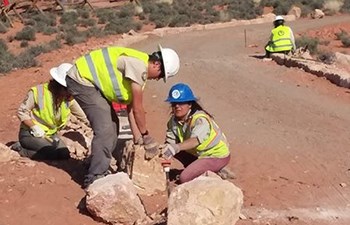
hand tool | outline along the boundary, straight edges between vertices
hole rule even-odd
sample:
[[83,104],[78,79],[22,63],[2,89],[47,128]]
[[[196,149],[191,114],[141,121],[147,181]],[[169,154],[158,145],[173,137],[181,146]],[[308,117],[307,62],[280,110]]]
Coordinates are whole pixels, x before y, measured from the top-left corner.
[[171,160],[162,160],[161,164],[163,168],[164,173],[165,171],[166,179],[166,187],[168,198],[170,194],[170,175],[169,177],[170,172]]

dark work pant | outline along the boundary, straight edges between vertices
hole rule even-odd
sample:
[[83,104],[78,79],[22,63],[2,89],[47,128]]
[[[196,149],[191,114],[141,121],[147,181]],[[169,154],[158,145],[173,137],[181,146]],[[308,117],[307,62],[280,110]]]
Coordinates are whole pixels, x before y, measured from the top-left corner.
[[265,56],[266,58],[270,58],[271,56],[271,54],[276,53],[281,53],[287,55],[288,55],[291,50],[286,51],[272,52],[269,51],[265,49]]
[[190,181],[208,171],[213,171],[211,172],[217,173],[218,172],[228,164],[230,160],[230,155],[224,158],[198,158],[195,156],[185,151],[182,151],[175,155],[176,160],[177,159],[184,165],[185,169],[181,172],[180,177],[180,183],[184,183]]
[[89,121],[94,134],[91,147],[91,163],[89,167],[87,178],[105,174],[108,170],[113,152],[116,147],[119,129],[119,120],[111,104],[105,99],[97,88],[85,86],[78,83],[69,77],[67,76],[66,80],[68,92],[73,96],[85,113]]
[[[58,144],[52,143],[48,140],[44,138],[38,138],[31,135],[29,130],[21,128],[19,132],[19,141],[22,147],[19,153],[21,156],[26,157],[37,160],[53,160],[68,159],[70,156],[69,150],[60,138]],[[51,139],[55,138],[59,138],[56,134],[50,137]]]

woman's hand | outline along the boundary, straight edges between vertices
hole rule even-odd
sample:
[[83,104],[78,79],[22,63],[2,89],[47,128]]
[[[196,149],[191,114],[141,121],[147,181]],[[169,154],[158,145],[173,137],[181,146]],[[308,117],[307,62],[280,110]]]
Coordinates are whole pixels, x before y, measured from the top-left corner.
[[163,146],[162,147],[161,151],[162,149],[161,157],[168,160],[172,158],[174,156],[179,152],[180,152],[180,148],[179,145],[175,144],[167,144]]

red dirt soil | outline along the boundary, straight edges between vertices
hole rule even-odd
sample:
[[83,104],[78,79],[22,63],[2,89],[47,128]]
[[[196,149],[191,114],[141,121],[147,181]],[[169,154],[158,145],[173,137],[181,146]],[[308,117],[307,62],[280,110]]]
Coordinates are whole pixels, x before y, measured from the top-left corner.
[[[200,72],[201,76],[205,75],[208,63],[195,54],[195,48],[200,49],[196,41],[183,41],[183,37],[202,38],[202,33],[194,33],[166,39],[165,43],[173,43],[182,54],[182,68],[188,76],[181,75],[183,80],[192,84],[211,108],[218,116],[219,122],[227,132],[233,152],[233,157],[230,165],[239,177],[233,182],[243,189],[245,197],[243,212],[248,218],[237,223],[241,225],[260,224],[350,224],[350,220],[323,220],[322,216],[336,218],[349,212],[348,208],[344,209],[340,202],[349,202],[349,185],[338,191],[339,205],[324,213],[314,205],[308,208],[312,202],[325,203],[333,207],[332,190],[339,190],[338,185],[342,182],[349,182],[350,175],[349,154],[337,157],[338,151],[333,154],[317,152],[317,126],[313,123],[308,129],[314,131],[316,136],[306,137],[308,145],[300,145],[303,152],[293,148],[292,142],[298,147],[297,134],[308,130],[294,128],[296,133],[288,133],[277,125],[285,122],[279,109],[291,109],[292,101],[272,105],[268,102],[275,96],[284,94],[284,90],[299,87],[300,93],[310,93],[310,98],[304,94],[300,99],[312,99],[315,94],[324,97],[325,102],[333,100],[342,106],[350,103],[350,89],[339,88],[325,80],[296,69],[283,69],[272,62],[264,63],[246,56],[254,53],[254,49],[237,48],[237,53],[241,58],[234,62],[237,66],[242,58],[251,66],[245,70],[228,67],[236,74],[248,75],[262,70],[265,79],[283,86],[282,91],[277,94],[265,90],[266,96],[253,100],[252,93],[261,89],[251,80],[251,87],[243,82],[236,86],[238,80],[225,82],[211,78],[204,84],[199,83],[195,76],[198,71],[193,71],[199,63],[203,68]],[[77,224],[86,225],[101,224],[92,219],[83,207],[85,193],[80,187],[84,170],[80,162],[70,160],[66,162],[36,162],[31,164],[26,161],[0,163],[0,225],[33,224],[40,225]],[[91,49],[111,44],[120,36],[112,36],[104,39],[92,39],[85,43],[71,47],[65,46],[61,49],[38,57],[41,63],[40,67],[14,71],[0,78],[0,94],[1,98],[0,119],[0,143],[6,143],[16,140],[19,124],[16,114],[16,110],[29,88],[50,78],[48,72],[50,68],[64,62],[69,62]],[[152,133],[157,139],[162,140],[164,133],[164,125],[167,119],[168,107],[162,102],[169,86],[163,87],[159,84],[151,83],[145,91],[147,117]],[[340,28],[349,30],[350,22],[339,24],[334,20],[331,25],[318,29],[307,31],[307,34],[327,39],[331,42],[327,47],[339,51],[349,51],[340,46],[334,35]],[[336,130],[330,124],[340,116],[336,113],[329,118],[321,111],[317,111],[313,115],[318,118],[322,126],[335,136],[339,135],[339,143],[334,143],[334,152],[340,147],[349,146],[349,137],[343,137],[341,133],[348,134],[345,130]],[[149,214],[156,211],[164,205],[164,198],[157,196],[144,199]],[[306,107],[306,102],[300,102],[300,116],[304,121],[311,120],[310,112],[314,112],[313,105]],[[260,118],[260,114],[253,118],[246,120],[245,115],[259,109],[262,114],[270,114],[275,121],[271,122],[264,117]],[[288,114],[290,127],[303,126],[292,115]],[[227,34],[213,31],[218,39],[223,38]],[[285,146],[282,141],[290,137],[291,146]],[[263,46],[255,34],[251,41]],[[226,95],[218,95],[211,101],[211,95],[225,91]],[[238,30],[229,34],[240,40],[239,34]],[[220,48],[216,46],[216,50],[226,54],[226,46]],[[223,96],[230,98],[232,102],[222,103]],[[227,108],[237,104],[234,110],[226,112]],[[246,86],[244,93],[239,89],[239,85]],[[44,40],[40,35],[35,42],[39,43]],[[263,124],[268,124],[269,129],[261,129]],[[247,130],[248,126],[254,126],[255,130]],[[147,41],[145,46],[155,46]],[[225,69],[219,68],[217,76]],[[213,85],[221,85],[220,91]],[[329,172],[331,176],[325,176],[325,171]],[[264,28],[267,37],[270,32]],[[298,97],[299,91],[292,92]],[[241,93],[242,97],[232,97]],[[212,42],[218,41],[209,36]],[[205,86],[205,90],[201,90],[201,85]],[[325,103],[325,107],[333,105]],[[279,132],[280,136],[272,136]],[[208,59],[213,60],[208,53]],[[236,110],[242,110],[238,115]],[[347,158],[347,163],[341,159]],[[250,124],[256,119],[255,124]],[[182,43],[187,47],[181,47]]]

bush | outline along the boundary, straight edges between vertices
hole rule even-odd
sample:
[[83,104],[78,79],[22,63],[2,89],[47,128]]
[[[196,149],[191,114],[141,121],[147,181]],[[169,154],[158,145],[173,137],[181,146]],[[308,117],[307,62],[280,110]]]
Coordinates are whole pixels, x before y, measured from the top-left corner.
[[0,52],[6,52],[8,49],[8,47],[6,43],[3,39],[0,39]]
[[128,18],[120,18],[117,20],[112,21],[107,24],[104,29],[104,32],[109,35],[112,34],[120,34],[125,33],[133,29],[133,30],[137,30],[138,27],[136,23],[130,17]]
[[47,52],[49,52],[53,50],[61,48],[62,46],[59,40],[53,40],[48,43],[46,45]]
[[6,33],[7,31],[7,29],[5,25],[0,21],[0,33]]
[[15,39],[18,40],[24,40],[31,41],[35,40],[35,29],[33,27],[29,26],[25,26],[24,28],[15,35]]
[[326,64],[332,64],[334,63],[336,58],[334,53],[330,52],[320,52],[318,55],[317,59]]
[[296,44],[296,48],[307,47],[311,54],[313,54],[317,53],[318,49],[319,40],[316,38],[312,38],[304,36],[300,37],[295,40]]
[[84,19],[86,19],[90,18],[90,13],[89,9],[85,8],[81,8],[77,9],[77,12],[78,16]]
[[76,27],[70,26],[63,26],[65,27],[60,27],[62,28],[64,32],[63,35],[63,39],[65,40],[66,44],[70,45],[74,45],[74,44],[83,42],[87,40],[87,36],[86,33],[80,32],[79,32]]
[[96,15],[98,19],[98,24],[105,24],[110,21],[112,21],[118,18],[116,14],[115,10],[108,8],[103,8],[101,9],[97,9],[96,11]]
[[342,36],[341,39],[340,39],[344,47],[350,47],[350,38],[347,34],[346,36]]
[[6,43],[3,39],[0,39],[0,53],[1,51],[0,58],[0,73],[6,73],[12,70],[12,63],[13,63],[15,58],[12,54],[7,51],[8,49],[8,47]]
[[336,33],[335,34],[337,38],[337,40],[341,40],[344,36],[348,36],[348,33],[345,31],[341,29],[341,31]]
[[256,18],[257,14],[258,16],[258,11],[255,7],[255,4],[253,0],[231,0],[228,4],[227,11],[231,14],[233,18],[238,19],[251,19]]
[[60,19],[60,23],[62,24],[71,25],[75,25],[77,23],[78,17],[79,17],[77,13],[73,11],[71,11],[63,13],[62,17]]
[[78,25],[79,23],[79,26],[84,27],[91,27],[96,25],[96,21],[94,19],[90,18],[86,19],[79,19],[77,22]]
[[342,13],[349,13],[350,11],[350,0],[344,0],[343,5],[340,10]]

